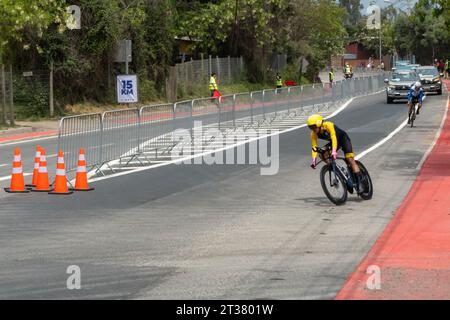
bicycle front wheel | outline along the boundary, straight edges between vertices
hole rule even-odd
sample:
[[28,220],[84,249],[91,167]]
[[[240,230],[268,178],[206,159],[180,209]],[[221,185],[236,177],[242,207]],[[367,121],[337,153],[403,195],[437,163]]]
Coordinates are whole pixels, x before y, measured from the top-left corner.
[[326,165],[322,167],[320,175],[320,179],[322,187],[328,199],[333,203],[337,205],[340,205],[345,203],[347,199],[347,192],[346,181],[342,173],[338,170],[333,170],[331,165]]

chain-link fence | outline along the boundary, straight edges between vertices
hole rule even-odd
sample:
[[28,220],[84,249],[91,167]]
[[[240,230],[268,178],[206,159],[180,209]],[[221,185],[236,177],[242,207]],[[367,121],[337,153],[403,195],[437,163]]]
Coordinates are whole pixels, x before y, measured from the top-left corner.
[[50,70],[33,70],[21,71],[13,69],[11,66],[0,66],[0,123],[4,125],[14,125],[16,118],[22,119],[27,118],[49,116],[50,96]]
[[316,84],[227,95],[219,98],[207,98],[183,101],[170,104],[147,106],[137,109],[130,109],[115,111],[107,111],[102,114],[84,115],[63,118],[60,123],[59,136],[59,147],[65,152],[68,171],[74,170],[79,148],[86,148],[90,166],[99,168],[113,160],[129,162],[135,159],[142,163],[168,154],[178,143],[174,132],[183,131],[194,140],[196,123],[201,121],[202,126],[215,128],[219,130],[235,130],[239,128],[258,127],[262,124],[271,122],[282,115],[306,115],[319,110],[329,110],[356,96],[361,96],[382,90],[384,86],[384,74],[358,77],[329,84]]
[[230,57],[230,56],[222,58],[209,56],[209,57],[198,60],[191,60],[183,63],[177,64],[170,70],[166,85],[167,98],[170,100],[176,100],[176,97],[193,91],[198,87],[206,88],[208,86],[211,74],[216,72],[218,84],[229,84],[240,78],[245,68],[243,57]]
[[17,117],[22,118],[44,117],[50,115],[50,71],[45,69],[33,69],[35,70],[14,71],[14,104]]

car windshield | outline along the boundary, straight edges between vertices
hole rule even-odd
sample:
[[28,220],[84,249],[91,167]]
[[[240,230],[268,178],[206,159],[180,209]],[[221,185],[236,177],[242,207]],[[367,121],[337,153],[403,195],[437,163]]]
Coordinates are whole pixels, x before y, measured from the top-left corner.
[[421,77],[423,75],[428,75],[435,76],[439,75],[437,69],[433,68],[427,68],[425,69],[418,69],[417,71]]
[[408,81],[413,81],[417,79],[413,73],[394,73],[392,76],[391,81],[395,82]]
[[400,69],[404,70],[408,70],[414,68],[414,66],[408,65],[399,65],[395,67],[398,71]]

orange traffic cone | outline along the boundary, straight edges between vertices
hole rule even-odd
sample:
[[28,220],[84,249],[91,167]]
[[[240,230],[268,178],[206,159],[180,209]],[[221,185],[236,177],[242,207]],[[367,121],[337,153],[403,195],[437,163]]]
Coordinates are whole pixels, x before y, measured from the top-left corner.
[[83,148],[81,148],[79,153],[79,157],[77,169],[76,174],[75,188],[72,190],[79,191],[90,191],[95,189],[93,188],[89,188],[88,184],[87,173],[86,162],[85,153]]
[[36,187],[38,179],[39,171],[39,167],[41,152],[41,147],[37,145],[36,150],[35,159],[33,175],[32,180],[32,184],[30,184],[26,185],[26,186],[31,188]]
[[67,183],[65,167],[64,159],[64,155],[62,150],[60,150],[58,154],[56,173],[54,187],[53,191],[49,192],[49,194],[53,194],[66,195],[71,194],[74,192],[68,190]]
[[51,191],[49,183],[48,171],[47,169],[46,154],[45,149],[41,148],[41,153],[39,167],[39,171],[38,175],[37,184],[35,188],[30,191],[39,192],[49,192]]
[[10,188],[4,188],[5,191],[9,193],[27,193],[30,191],[26,189],[25,190],[25,185],[24,181],[23,170],[21,160],[20,148],[16,148],[14,152],[14,156],[12,173],[11,178]]

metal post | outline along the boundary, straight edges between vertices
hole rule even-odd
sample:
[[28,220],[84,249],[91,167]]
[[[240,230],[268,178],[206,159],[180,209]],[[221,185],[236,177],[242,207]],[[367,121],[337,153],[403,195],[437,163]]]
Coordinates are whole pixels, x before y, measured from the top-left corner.
[[54,83],[53,79],[54,71],[54,66],[53,59],[50,63],[50,68],[49,87],[49,101],[50,117],[53,117],[54,115]]
[[188,75],[189,71],[188,66],[188,62],[183,62],[184,69],[185,73],[185,79],[184,86],[187,93],[189,89],[189,80]]
[[[204,57],[202,52],[201,54],[201,80],[203,83],[203,77],[205,76],[204,67]],[[206,78],[208,78],[207,76]]]
[[251,119],[251,124],[253,124],[253,92],[251,92],[250,95],[250,103]]
[[125,39],[125,74],[129,74],[129,67],[128,50],[127,42]]
[[6,88],[5,69],[3,63],[1,66],[1,74],[2,98],[2,124],[6,125]]
[[212,72],[213,74],[212,67],[212,58],[210,54],[208,60],[209,66],[209,72],[208,77],[211,76]]
[[10,66],[10,125],[13,126],[15,125],[15,119],[14,121],[15,116],[14,109],[14,96],[13,87],[13,69],[11,64]]
[[381,67],[382,57],[382,42],[381,35],[382,37],[381,28],[381,23],[380,21],[379,37],[379,60],[380,58],[379,64]]
[[231,83],[231,58],[232,57],[228,56],[228,83]]
[[292,101],[291,92],[291,87],[288,87],[288,100],[287,98],[288,104],[288,115],[290,115],[290,110]]
[[217,78],[220,82],[221,81],[221,77],[220,64],[219,58],[220,57],[216,56],[217,72]]
[[262,93],[262,105],[263,113],[263,117],[264,121],[266,119],[265,110],[265,90],[263,90]]
[[233,94],[233,107],[232,111],[233,117],[233,125],[234,129],[236,129],[235,114],[236,98],[236,94]]

